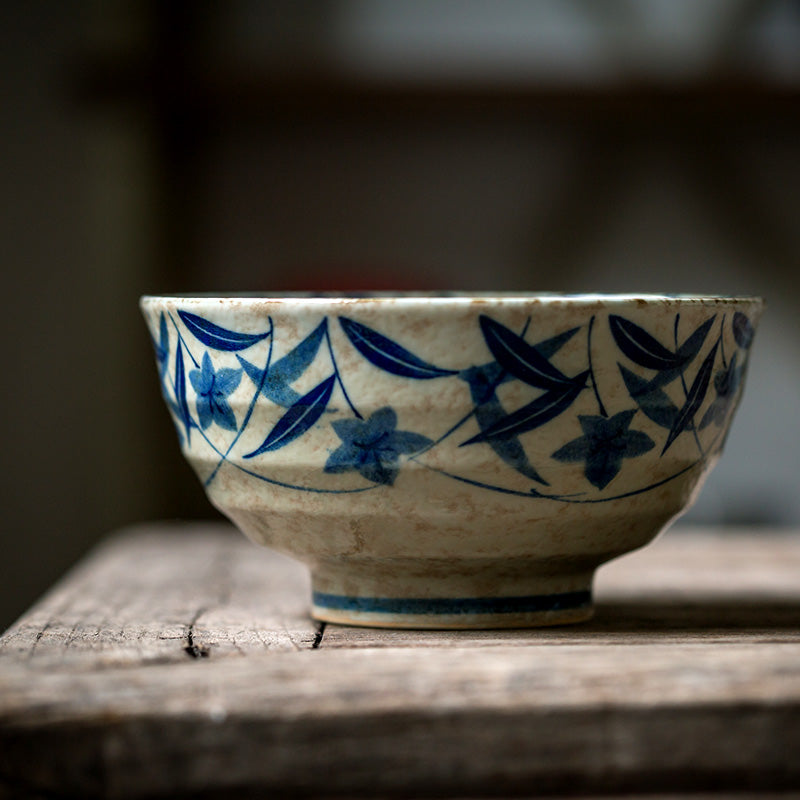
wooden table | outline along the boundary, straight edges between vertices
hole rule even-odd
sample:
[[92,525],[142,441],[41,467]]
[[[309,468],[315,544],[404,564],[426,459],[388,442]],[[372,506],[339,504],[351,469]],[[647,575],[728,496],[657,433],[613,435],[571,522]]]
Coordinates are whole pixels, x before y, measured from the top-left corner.
[[598,610],[594,621],[579,626],[521,631],[447,632],[387,631],[316,625],[307,617],[308,581],[305,569],[246,540],[223,525],[156,525],[127,530],[107,540],[0,639],[0,797],[292,796],[457,797],[630,793],[784,792],[800,789],[800,532],[673,530],[652,545],[603,569],[597,581]]

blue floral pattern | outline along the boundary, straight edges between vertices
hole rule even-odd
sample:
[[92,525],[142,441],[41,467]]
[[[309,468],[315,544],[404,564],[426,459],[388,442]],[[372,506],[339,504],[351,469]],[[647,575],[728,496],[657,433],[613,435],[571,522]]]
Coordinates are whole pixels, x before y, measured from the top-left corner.
[[366,421],[358,418],[335,420],[331,425],[343,443],[329,457],[324,468],[325,472],[334,473],[356,470],[366,479],[378,484],[393,485],[399,471],[400,456],[418,453],[433,444],[429,438],[413,432],[396,430],[397,420],[396,412],[389,406],[375,411]]
[[[675,314],[673,341],[666,341],[629,319],[609,313],[606,331],[618,348],[617,372],[626,393],[608,392],[618,406],[607,408],[592,362],[592,334],[604,317],[592,316],[585,326],[570,328],[542,341],[528,342],[527,325],[519,332],[486,315],[477,324],[486,346],[486,360],[460,369],[437,363],[357,320],[344,316],[325,318],[277,361],[271,360],[276,329],[271,318],[265,331],[232,331],[198,315],[182,311],[159,316],[152,339],[163,393],[184,447],[192,447],[193,430],[220,456],[206,483],[211,483],[224,463],[264,481],[296,490],[316,492],[351,492],[393,486],[407,461],[415,461],[448,477],[493,491],[566,502],[598,502],[650,490],[670,477],[622,494],[605,493],[628,463],[658,447],[662,456],[679,439],[695,440],[696,460],[672,478],[705,461],[724,444],[723,432],[741,391],[755,327],[745,314],[713,315],[682,335],[680,314]],[[387,404],[364,418],[337,363],[337,349],[345,345],[377,371],[405,381],[460,381],[471,410],[434,439],[413,430],[400,429],[396,410]],[[323,425],[339,439],[320,465],[321,473],[333,476],[348,473],[367,482],[354,488],[286,484],[246,465],[290,444]],[[457,441],[460,448],[488,447],[518,480],[514,487],[484,483],[472,477],[444,472],[418,459],[456,433],[470,420],[479,432]],[[539,430],[568,412],[586,391],[594,397],[581,402],[581,411],[593,403],[598,413],[579,413],[574,417],[581,434],[544,455],[536,443]],[[274,423],[261,432],[257,448],[236,446],[251,422],[257,402],[268,403],[279,412]],[[560,464],[581,464],[587,490],[565,495],[552,486]],[[583,330],[586,360],[578,369],[564,371],[554,357]],[[526,388],[529,401],[510,409],[498,396],[498,388],[512,381]],[[240,386],[244,374],[251,382],[249,406],[239,421],[228,399]],[[330,374],[304,393],[293,386],[319,359]],[[222,448],[210,438],[212,426],[235,434]],[[216,354],[234,353],[241,367],[215,366]],[[340,330],[337,348],[331,337],[332,324]],[[521,477],[531,482],[526,490],[516,488]],[[199,363],[193,351],[198,343],[204,348]],[[267,356],[242,355],[256,347]],[[187,385],[194,391],[194,414]]]
[[229,368],[214,369],[208,352],[204,352],[201,369],[192,370],[189,374],[190,381],[197,395],[196,406],[201,428],[206,429],[214,422],[224,429],[237,430],[236,418],[226,398],[237,388],[241,380],[242,370]]
[[612,417],[579,415],[578,419],[584,435],[571,441],[553,453],[552,458],[564,462],[581,461],[585,462],[585,477],[599,489],[604,489],[619,472],[622,466],[623,459],[643,455],[655,446],[651,438],[643,432],[629,429],[637,409],[632,409],[620,412]]

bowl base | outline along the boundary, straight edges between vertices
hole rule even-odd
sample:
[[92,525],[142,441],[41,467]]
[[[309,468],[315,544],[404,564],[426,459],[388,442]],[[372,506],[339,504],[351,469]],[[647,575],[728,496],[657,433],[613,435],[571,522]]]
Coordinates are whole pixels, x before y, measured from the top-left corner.
[[587,588],[567,592],[507,597],[459,597],[455,598],[427,597],[423,598],[371,597],[334,594],[314,591],[312,598],[312,616],[319,621],[356,626],[407,629],[482,629],[538,627],[578,623],[590,619],[593,613],[591,589]]

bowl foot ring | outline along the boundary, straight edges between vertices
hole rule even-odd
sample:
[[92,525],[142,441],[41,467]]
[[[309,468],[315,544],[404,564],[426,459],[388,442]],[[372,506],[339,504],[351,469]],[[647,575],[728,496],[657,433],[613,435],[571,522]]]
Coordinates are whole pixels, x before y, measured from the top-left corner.
[[334,594],[314,591],[312,598],[312,616],[321,621],[357,626],[420,629],[477,629],[533,627],[576,623],[589,619],[593,612],[591,589],[555,593],[507,597],[427,598],[371,597]]

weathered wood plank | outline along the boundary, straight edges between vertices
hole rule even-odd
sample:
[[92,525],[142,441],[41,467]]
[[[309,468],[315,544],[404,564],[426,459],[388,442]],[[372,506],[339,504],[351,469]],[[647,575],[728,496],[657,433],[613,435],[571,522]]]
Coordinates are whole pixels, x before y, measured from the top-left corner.
[[547,791],[694,790],[727,788],[789,789],[800,784],[800,646],[697,645],[567,646],[555,648],[489,647],[479,653],[463,647],[420,652],[406,649],[308,651],[112,670],[48,672],[31,681],[30,669],[5,670],[0,713],[0,773],[18,784],[25,780],[39,790],[55,790],[65,776],[82,796],[130,797],[216,789],[220,793],[242,787],[310,795],[528,794]]
[[159,525],[128,530],[97,549],[0,638],[0,665],[7,656],[35,661],[73,661],[87,658],[93,666],[183,659],[204,656],[311,647],[317,635],[317,626],[307,616],[309,581],[305,569],[291,560],[252,545],[227,525]]
[[308,616],[308,581],[304,568],[247,542],[224,526],[150,526],[114,538],[71,574],[0,639],[0,796],[146,797],[156,795],[209,797],[283,795],[460,796],[568,794],[623,791],[789,790],[800,787],[800,538],[790,536],[669,534],[651,547],[608,566],[598,581],[599,613],[589,625],[529,631],[459,632],[374,631],[328,625],[321,640]]
[[596,589],[600,599],[638,598],[643,595],[670,598],[733,600],[752,598],[797,601],[800,597],[800,583],[797,579],[800,569],[800,530],[790,529],[781,530],[759,527],[730,527],[708,528],[686,527],[680,525],[670,530],[642,549],[613,561],[599,570]]
[[133,530],[112,540],[69,576],[0,639],[0,659],[10,654],[33,659],[73,660],[87,657],[106,664],[242,653],[254,650],[304,647],[467,646],[628,642],[737,641],[800,642],[800,536],[765,536],[757,531],[713,535],[671,532],[652,545],[601,569],[596,587],[597,617],[586,625],[517,631],[388,631],[328,625],[320,642],[317,626],[308,619],[308,577],[304,567],[265,549],[255,547],[226,526],[156,526]]

